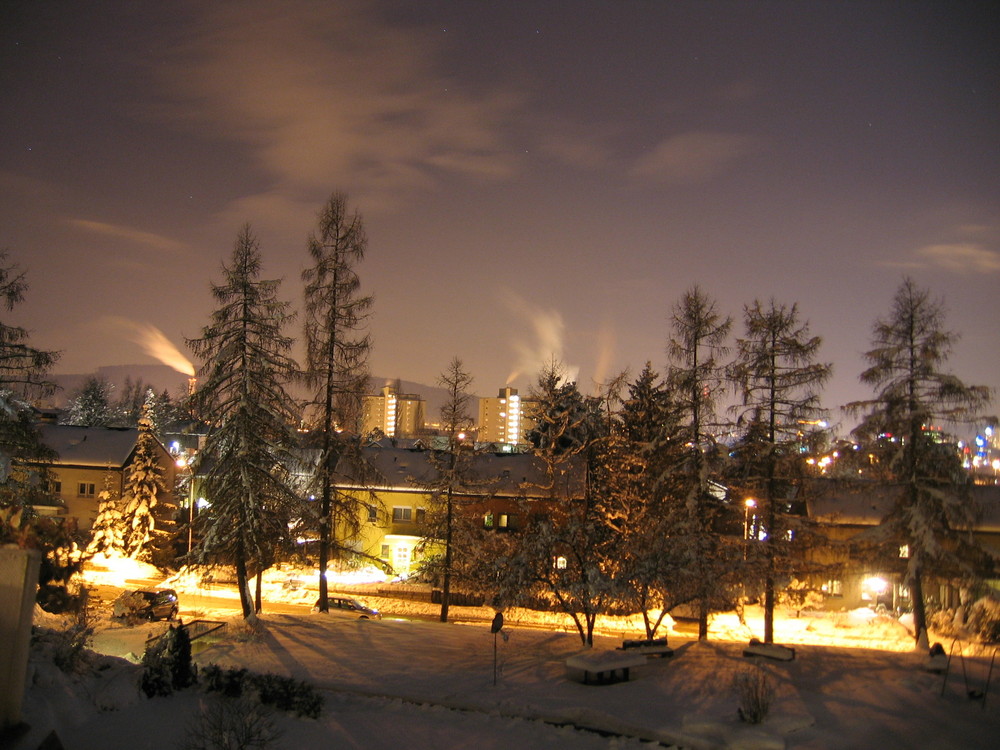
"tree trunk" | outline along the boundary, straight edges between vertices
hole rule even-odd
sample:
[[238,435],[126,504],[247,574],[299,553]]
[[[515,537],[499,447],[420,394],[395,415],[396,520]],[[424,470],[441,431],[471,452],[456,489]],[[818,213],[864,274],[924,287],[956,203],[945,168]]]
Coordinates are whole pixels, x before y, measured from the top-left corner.
[[914,628],[915,646],[920,647],[927,647],[929,642],[927,628],[926,608],[923,591],[922,566],[917,562],[913,567],[909,583],[911,600],[914,617]]
[[252,600],[249,589],[249,585],[246,561],[241,551],[236,554],[236,567],[238,590],[239,589],[242,612],[244,619],[249,619],[254,613]]
[[262,574],[263,570],[259,570],[256,577],[255,605],[254,610],[255,614],[260,614],[262,611]]

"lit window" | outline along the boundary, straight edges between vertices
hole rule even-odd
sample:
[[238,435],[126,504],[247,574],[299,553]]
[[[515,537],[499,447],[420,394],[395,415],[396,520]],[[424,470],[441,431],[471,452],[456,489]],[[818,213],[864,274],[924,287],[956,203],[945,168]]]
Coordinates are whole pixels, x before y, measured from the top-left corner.
[[388,560],[390,555],[390,545],[386,544],[382,544],[381,547],[380,558],[383,559]]
[[567,560],[564,556],[560,556],[555,559],[554,567],[559,570],[565,570],[567,567]]
[[910,557],[909,544],[900,545],[898,554],[900,558],[908,559]]
[[499,514],[497,518],[497,524],[499,528],[508,528],[508,514]]

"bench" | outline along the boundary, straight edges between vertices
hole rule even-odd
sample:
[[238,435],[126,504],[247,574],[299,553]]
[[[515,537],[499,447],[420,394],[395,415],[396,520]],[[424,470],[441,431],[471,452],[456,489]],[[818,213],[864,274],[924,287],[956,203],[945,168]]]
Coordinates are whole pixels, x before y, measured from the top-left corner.
[[648,656],[658,655],[662,658],[672,657],[674,650],[667,645],[667,637],[653,639],[645,639],[623,640],[622,646],[617,650],[628,651],[633,651]]
[[743,657],[756,657],[758,656],[781,661],[792,661],[795,657],[795,649],[790,647],[769,643],[763,643],[754,637],[743,651]]
[[567,670],[576,670],[582,672],[584,684],[609,684],[620,681],[628,681],[630,676],[630,668],[643,665],[646,661],[646,656],[642,654],[631,654],[618,650],[591,650],[574,655],[566,659]]

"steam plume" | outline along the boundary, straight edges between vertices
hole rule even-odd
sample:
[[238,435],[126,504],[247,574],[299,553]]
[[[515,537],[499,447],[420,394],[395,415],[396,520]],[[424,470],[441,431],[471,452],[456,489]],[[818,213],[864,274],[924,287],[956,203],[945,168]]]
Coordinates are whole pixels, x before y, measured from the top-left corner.
[[159,329],[152,325],[140,323],[123,318],[115,318],[114,322],[126,329],[130,339],[141,346],[145,353],[162,363],[190,377],[195,377],[195,369],[193,365]]

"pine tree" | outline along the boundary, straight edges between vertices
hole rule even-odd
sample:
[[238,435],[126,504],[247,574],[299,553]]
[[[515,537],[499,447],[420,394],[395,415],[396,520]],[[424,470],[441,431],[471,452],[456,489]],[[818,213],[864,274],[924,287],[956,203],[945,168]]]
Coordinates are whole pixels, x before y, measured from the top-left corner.
[[113,404],[112,396],[113,388],[112,384],[102,377],[90,376],[84,382],[75,396],[70,401],[64,424],[87,427],[105,427],[116,423],[119,412]]
[[306,365],[303,379],[312,392],[306,419],[312,432],[312,443],[319,453],[311,488],[319,499],[317,518],[319,537],[319,608],[327,612],[327,569],[331,553],[338,545],[334,538],[336,530],[347,540],[360,533],[360,519],[372,499],[338,489],[337,466],[343,456],[358,470],[363,469],[357,442],[339,434],[344,429],[357,431],[361,400],[368,386],[367,362],[371,346],[365,327],[373,301],[373,297],[360,295],[360,279],[355,267],[364,259],[368,238],[359,212],[349,212],[347,195],[335,191],[320,213],[316,232],[309,237],[308,248],[313,265],[304,271]]
[[87,550],[89,554],[103,554],[107,556],[124,555],[126,550],[124,534],[126,529],[115,486],[115,474],[109,468],[105,475],[102,489],[98,496],[99,503],[97,516],[92,527],[92,538]]
[[[15,507],[29,508],[34,502],[47,498],[47,471],[44,466],[55,459],[55,453],[42,443],[31,408],[32,399],[47,395],[55,391],[55,385],[48,378],[48,373],[59,357],[58,353],[37,349],[29,344],[29,333],[25,328],[0,322],[0,508]],[[0,303],[9,312],[22,302],[28,287],[24,274],[15,263],[8,263],[8,251],[0,251]],[[34,468],[24,468],[29,464]]]
[[672,540],[674,531],[665,494],[663,458],[669,454],[669,444],[676,428],[676,417],[669,391],[649,362],[628,389],[628,395],[622,406],[621,425],[624,454],[617,475],[620,520],[614,526],[620,541],[623,587],[629,610],[642,612],[647,638],[653,638],[670,608],[682,595],[678,582],[682,576]]
[[971,532],[975,512],[968,498],[969,477],[962,470],[956,448],[938,439],[931,427],[943,423],[973,422],[992,397],[991,390],[983,386],[971,386],[943,370],[958,336],[946,329],[944,304],[931,298],[929,291],[920,288],[908,277],[897,290],[889,316],[874,323],[872,348],[864,354],[869,366],[861,375],[861,381],[876,390],[873,399],[848,405],[850,412],[864,416],[853,434],[870,446],[887,476],[898,489],[893,507],[876,532],[874,540],[899,548],[905,545],[908,555],[904,582],[909,589],[914,615],[915,639],[919,647],[927,646],[927,617],[923,586],[927,576],[938,570],[945,574],[968,570],[966,551],[976,547]]
[[229,265],[223,265],[224,282],[211,288],[218,306],[200,338],[187,341],[193,352],[202,359],[199,388],[191,397],[197,413],[212,425],[198,464],[209,506],[198,518],[202,535],[195,554],[200,562],[228,562],[235,565],[243,615],[252,619],[255,609],[249,587],[249,574],[263,568],[277,542],[288,537],[288,522],[304,510],[288,475],[288,452],[296,443],[297,407],[285,388],[297,369],[289,354],[293,341],[282,333],[289,320],[288,304],[276,298],[280,281],[260,279],[261,257],[258,242],[246,224],[237,238]]
[[122,493],[123,510],[122,515],[125,526],[124,540],[126,552],[130,557],[138,558],[147,554],[147,547],[154,537],[156,526],[154,512],[161,496],[166,490],[163,477],[163,471],[158,462],[156,450],[157,441],[147,420],[141,419],[136,446],[130,463],[127,468]]
[[720,452],[716,436],[721,427],[716,416],[715,403],[726,382],[722,359],[727,353],[726,341],[733,321],[717,312],[715,302],[696,286],[684,294],[672,313],[672,336],[668,349],[671,362],[667,376],[668,387],[673,395],[678,423],[676,438],[668,447],[670,456],[664,455],[661,469],[670,505],[668,509],[675,529],[674,546],[683,559],[686,576],[680,587],[688,590],[698,609],[699,640],[707,639],[709,613],[729,607],[731,600],[730,586],[737,559],[724,534],[726,509],[714,484],[720,473]]
[[[603,399],[581,395],[575,382],[566,380],[558,363],[553,362],[541,372],[531,397],[539,403],[534,418],[537,425],[527,434],[534,453],[546,466],[547,484],[542,488],[551,494],[547,514],[532,519],[511,564],[527,572],[528,579],[573,619],[583,644],[592,645],[596,619],[617,599],[611,562],[618,553],[617,541],[604,517],[611,505],[606,471],[610,415],[602,411]],[[514,572],[515,577],[524,580],[525,572]]]
[[823,414],[819,404],[818,390],[829,377],[832,366],[815,361],[822,339],[809,335],[808,324],[800,323],[797,306],[780,305],[773,300],[765,306],[758,300],[744,309],[745,334],[737,341],[738,353],[730,374],[741,390],[742,404],[736,408],[740,415],[736,423],[745,429],[738,457],[744,471],[735,481],[739,489],[756,502],[756,513],[762,524],[764,615],[764,642],[773,643],[776,579],[790,575],[793,558],[791,549],[798,523],[789,511],[794,488],[802,490],[803,436]]

